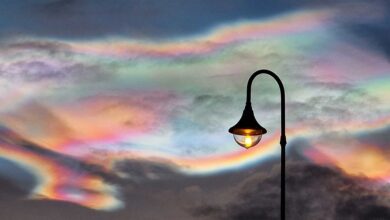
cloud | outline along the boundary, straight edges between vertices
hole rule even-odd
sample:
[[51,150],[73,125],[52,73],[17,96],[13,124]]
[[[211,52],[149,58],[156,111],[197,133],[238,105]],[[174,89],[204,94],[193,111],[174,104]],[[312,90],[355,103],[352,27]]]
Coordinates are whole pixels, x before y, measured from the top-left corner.
[[[64,120],[61,119],[55,112],[45,105],[35,101],[25,102],[21,107],[0,115],[0,122],[9,129],[26,139],[37,144],[39,144],[51,149],[55,149],[54,143],[74,139],[74,133]],[[60,140],[62,141],[55,141]]]
[[6,144],[15,145],[15,148],[20,148],[27,152],[38,155],[49,160],[53,160],[59,166],[63,166],[73,171],[82,173],[84,172],[99,176],[105,180],[110,181],[119,180],[116,176],[109,173],[101,166],[89,163],[77,158],[56,152],[46,148],[38,145],[25,139],[12,131],[4,127],[1,128],[0,138],[1,144]]
[[[320,127],[326,131],[331,131],[334,125],[339,125],[341,120],[347,123],[358,119],[373,120],[386,113],[382,109],[377,108],[378,104],[382,104],[378,99],[365,91],[347,83],[324,82],[318,81],[305,84],[311,92],[303,99],[291,99],[287,102],[286,106],[288,113],[288,119],[294,124],[298,123],[313,126]],[[273,105],[268,105],[269,107],[273,106],[278,107],[277,103]]]
[[115,163],[114,167],[112,168],[112,172],[116,173],[120,176],[126,180],[134,183],[141,184],[145,182],[154,181],[164,179],[164,180],[168,179],[172,180],[180,176],[180,175],[175,168],[174,164],[168,161],[154,162],[151,158],[149,161],[141,160],[136,160],[124,159],[126,160],[121,160]]
[[16,84],[31,83],[45,83],[46,87],[49,82],[51,86],[68,85],[76,83],[89,83],[98,82],[109,78],[106,72],[106,68],[101,65],[83,61],[76,54],[69,51],[70,47],[67,43],[47,40],[37,40],[15,39],[17,40],[0,42],[1,53],[0,54],[0,76],[9,83]]
[[389,182],[390,170],[390,164],[388,159],[390,155],[387,142],[389,134],[389,129],[387,125],[385,127],[378,129],[363,130],[362,132],[350,133],[348,131],[323,133],[319,136],[306,140],[307,144],[303,147],[299,147],[295,144],[292,146],[308,159],[309,159],[318,164],[324,164],[337,166],[345,172],[350,175],[366,177],[381,182]]
[[[390,22],[390,2],[382,0],[377,0],[369,3],[362,1],[352,1],[345,3],[338,2],[332,7],[339,11],[337,16],[341,19],[337,20],[339,29],[337,31],[340,37],[355,43],[367,49],[382,53],[390,61],[390,39],[387,37],[390,33],[390,27],[384,24]],[[361,14],[365,14],[364,18],[363,20]],[[369,12],[376,12],[374,13],[367,13]]]
[[367,144],[374,146],[376,146],[383,149],[387,149],[388,145],[389,142],[390,144],[390,126],[387,126],[382,129],[369,131],[360,134],[355,137],[359,142]]
[[[116,175],[109,172],[102,166],[87,162],[74,157],[56,152],[38,145],[25,139],[11,130],[5,127],[1,127],[0,138],[0,153],[6,156],[7,160],[12,161],[11,165],[19,168],[10,174],[8,170],[1,170],[0,176],[4,175],[14,182],[13,185],[18,187],[28,193],[28,198],[47,199],[65,201],[76,203],[94,209],[114,209],[121,206],[121,201],[119,200],[116,189],[113,183],[120,181]],[[35,181],[24,181],[29,178]],[[6,165],[3,161],[2,166]]]
[[25,186],[22,188],[19,187],[15,184],[11,182],[7,179],[0,178],[0,184],[1,188],[0,193],[0,201],[12,200],[16,199],[20,199],[25,197],[28,195],[28,191],[24,189],[23,189]]
[[20,40],[18,41],[6,41],[2,42],[1,47],[3,51],[10,52],[13,50],[28,51],[28,50],[35,51],[47,51],[49,54],[53,55],[59,53],[64,53],[71,48],[69,46],[68,44],[56,41],[49,41],[27,40]]
[[[286,178],[286,216],[290,219],[317,219],[321,220],[334,219],[385,219],[390,218],[390,204],[383,199],[383,194],[389,194],[388,189],[376,186],[375,183],[365,179],[354,178],[346,175],[341,171],[335,168],[323,167],[303,162],[293,162],[291,161],[287,163]],[[280,190],[279,186],[280,176],[279,166],[275,166],[270,173],[263,172],[252,176],[243,181],[236,191],[231,193],[237,193],[237,197],[223,206],[207,205],[196,208],[193,215],[200,216],[208,216],[212,219],[251,220],[252,219],[279,219],[279,200]]]

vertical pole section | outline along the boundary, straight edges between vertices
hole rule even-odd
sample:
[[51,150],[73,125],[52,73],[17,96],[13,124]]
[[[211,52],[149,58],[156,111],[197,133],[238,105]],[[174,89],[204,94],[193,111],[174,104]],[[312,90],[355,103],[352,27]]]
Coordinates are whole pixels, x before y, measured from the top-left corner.
[[280,214],[281,220],[285,220],[285,154],[286,138],[287,137],[283,136],[281,138],[281,177],[281,203]]

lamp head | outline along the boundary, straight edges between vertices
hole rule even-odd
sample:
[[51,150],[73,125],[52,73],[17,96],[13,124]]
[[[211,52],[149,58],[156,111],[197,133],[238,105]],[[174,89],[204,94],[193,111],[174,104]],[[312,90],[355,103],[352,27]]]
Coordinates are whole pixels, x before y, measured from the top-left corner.
[[239,145],[243,147],[248,148],[252,147],[259,143],[263,134],[267,133],[267,130],[260,125],[255,118],[252,108],[250,103],[247,103],[243,112],[242,116],[238,122],[234,126],[229,129],[229,132],[233,134],[235,140]]

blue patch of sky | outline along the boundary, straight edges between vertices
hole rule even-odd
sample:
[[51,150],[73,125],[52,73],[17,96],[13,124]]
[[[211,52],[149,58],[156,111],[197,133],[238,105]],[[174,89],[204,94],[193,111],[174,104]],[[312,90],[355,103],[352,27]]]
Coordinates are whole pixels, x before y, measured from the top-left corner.
[[296,9],[298,4],[290,1],[256,0],[199,0],[193,1],[171,0],[132,0],[128,1],[122,0],[107,1],[103,0],[61,0],[57,1],[39,0],[29,0],[21,1],[3,0],[0,6],[0,36],[6,36],[10,34],[21,34],[65,38],[98,38],[104,36],[123,36],[144,39],[165,39],[191,35],[204,32],[216,26],[232,22],[270,17]]
[[0,178],[2,179],[6,179],[22,190],[29,191],[33,189],[36,184],[36,178],[30,173],[22,167],[11,161],[0,157]]

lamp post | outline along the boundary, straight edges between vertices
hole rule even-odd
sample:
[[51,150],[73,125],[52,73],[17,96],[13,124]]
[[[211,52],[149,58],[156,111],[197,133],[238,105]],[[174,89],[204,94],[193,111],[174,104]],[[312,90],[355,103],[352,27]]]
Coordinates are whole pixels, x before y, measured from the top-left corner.
[[280,139],[281,151],[281,187],[280,208],[280,212],[281,220],[285,220],[285,147],[287,143],[285,133],[285,96],[284,87],[282,82],[278,76],[273,72],[269,70],[263,69],[259,70],[252,74],[248,81],[247,88],[247,96],[246,103],[241,119],[234,126],[229,129],[229,132],[233,134],[235,140],[239,145],[248,149],[249,148],[254,146],[259,143],[263,134],[267,133],[267,130],[260,125],[256,120],[251,106],[251,88],[252,82],[256,76],[262,74],[266,74],[271,76],[275,79],[278,84],[280,89],[281,103],[281,135]]

